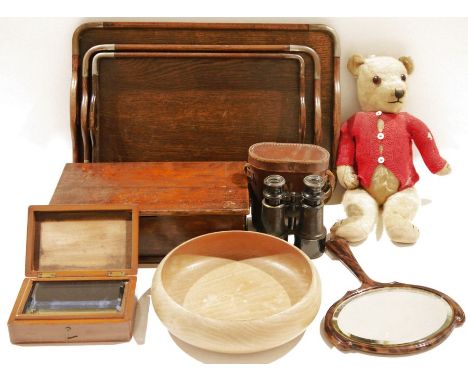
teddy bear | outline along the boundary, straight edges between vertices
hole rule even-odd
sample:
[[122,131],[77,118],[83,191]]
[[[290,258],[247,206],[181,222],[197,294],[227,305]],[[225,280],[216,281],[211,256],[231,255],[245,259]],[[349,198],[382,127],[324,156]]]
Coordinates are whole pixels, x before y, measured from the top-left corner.
[[409,113],[401,111],[407,97],[407,77],[413,72],[414,66],[411,57],[402,57],[372,56],[365,58],[359,55],[353,55],[348,62],[347,68],[357,80],[357,91],[361,110],[344,122],[341,128],[337,157],[337,177],[341,185],[346,189],[342,203],[348,217],[336,223],[331,229],[332,233],[351,242],[359,242],[365,240],[373,228],[378,217],[379,207],[383,207],[382,211],[383,223],[390,239],[395,242],[410,244],[415,243],[419,236],[419,229],[412,223],[421,202],[414,187],[419,178],[413,164],[412,155],[412,143],[414,142],[429,170],[438,175],[447,175],[451,170],[448,162],[440,156],[433,135],[424,123]]

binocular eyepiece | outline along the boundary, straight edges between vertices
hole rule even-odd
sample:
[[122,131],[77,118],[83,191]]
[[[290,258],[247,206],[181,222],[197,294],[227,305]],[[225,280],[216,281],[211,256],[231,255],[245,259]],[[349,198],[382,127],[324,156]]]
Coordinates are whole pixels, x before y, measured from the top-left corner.
[[303,179],[304,187],[302,193],[290,192],[286,192],[286,181],[281,175],[271,175],[265,178],[264,184],[261,217],[263,232],[283,239],[287,241],[288,234],[294,234],[295,238],[295,245],[302,250],[311,258],[317,258],[325,251],[326,230],[323,224],[323,216],[324,194],[323,189],[325,184],[323,178],[317,175],[308,175]]
[[287,216],[286,212],[288,199],[289,195],[285,191],[285,179],[279,175],[270,175],[264,179],[264,184],[262,205],[261,218],[263,229],[264,232],[277,237],[287,240],[288,234],[288,228],[286,224],[286,220]]

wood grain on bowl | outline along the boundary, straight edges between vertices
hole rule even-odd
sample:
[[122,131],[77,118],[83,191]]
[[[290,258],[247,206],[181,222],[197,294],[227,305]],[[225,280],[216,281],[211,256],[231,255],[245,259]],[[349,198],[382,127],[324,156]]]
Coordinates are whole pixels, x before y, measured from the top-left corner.
[[161,320],[173,335],[190,344],[207,350],[224,353],[252,353],[277,347],[293,339],[302,333],[314,318],[320,305],[320,282],[316,270],[305,254],[285,241],[260,233],[244,231],[225,231],[200,236],[183,243],[168,254],[158,267],[153,280],[152,299],[155,310]]

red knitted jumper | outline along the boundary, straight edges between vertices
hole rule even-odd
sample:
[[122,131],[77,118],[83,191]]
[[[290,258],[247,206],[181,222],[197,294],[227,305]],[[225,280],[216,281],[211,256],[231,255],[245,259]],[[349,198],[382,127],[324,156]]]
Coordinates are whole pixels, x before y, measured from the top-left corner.
[[[414,141],[427,167],[432,173],[436,173],[445,167],[446,162],[440,155],[431,133],[427,126],[420,120],[405,112],[395,114],[389,113],[371,112],[358,112],[350,118],[342,125],[337,158],[337,165],[348,165],[353,166],[361,184],[366,188],[370,186],[373,174],[377,165],[382,164],[394,174],[400,183],[399,191],[411,187],[418,181],[419,177],[414,167],[412,157],[412,141]],[[379,118],[384,121],[384,129],[380,135],[376,124]],[[380,144],[384,150],[379,149]]]

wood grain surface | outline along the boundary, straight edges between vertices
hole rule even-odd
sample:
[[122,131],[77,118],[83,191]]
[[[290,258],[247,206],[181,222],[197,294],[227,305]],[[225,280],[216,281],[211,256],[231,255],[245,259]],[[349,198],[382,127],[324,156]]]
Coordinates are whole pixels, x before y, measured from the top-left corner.
[[279,282],[267,273],[241,261],[232,261],[207,273],[198,279],[190,288],[186,294],[182,305],[187,309],[201,315],[215,319],[244,320],[260,319],[280,312],[290,307],[291,302],[285,290]]
[[140,264],[155,264],[174,247],[191,238],[211,232],[245,228],[245,218],[249,211],[249,201],[246,177],[243,172],[244,162],[189,162],[175,163],[167,162],[153,163],[97,163],[83,164],[75,163],[66,165],[51,201],[52,205],[73,204],[86,204],[101,203],[110,205],[126,203],[139,206],[140,215],[139,242]]
[[[22,284],[8,321],[8,326],[11,343],[19,344],[120,342],[131,340],[132,334],[136,303],[135,295],[138,260],[138,211],[134,206],[122,205],[67,205],[29,206],[28,217],[25,270],[26,277]],[[71,283],[104,280],[125,281],[121,307],[119,312],[104,311],[99,313],[90,312],[78,313],[29,314],[25,312],[25,306],[35,283],[62,282]],[[122,245],[124,248],[115,248],[116,244]],[[120,255],[114,257],[114,250]]]
[[196,215],[174,215],[152,216],[140,216],[139,259],[140,266],[154,266],[160,262],[164,256],[181,243],[198,236],[212,232],[236,230],[246,230],[246,213],[242,214],[229,214],[223,215],[219,214],[209,215],[204,214]]
[[137,271],[139,230],[138,223],[138,211],[135,206],[121,204],[96,204],[88,203],[81,205],[75,203],[67,204],[63,203],[60,205],[30,206],[28,213],[28,223],[25,272],[28,277],[40,277],[41,272],[52,272],[55,277],[72,277],[107,276],[110,271],[122,272],[127,275],[135,275]]
[[[333,154],[333,142],[337,140],[339,116],[339,84],[336,77],[339,66],[339,42],[333,30],[323,25],[290,24],[220,24],[186,23],[111,23],[94,23],[81,26],[74,34],[73,42],[74,68],[71,95],[71,128],[75,138],[74,157],[83,162],[83,151],[80,134],[80,109],[79,105],[81,92],[81,62],[86,51],[95,45],[104,44],[136,44],[141,43],[150,44],[247,45],[266,45],[271,44],[282,45],[304,45],[315,49],[320,58],[321,74],[322,123],[325,129],[321,144]],[[280,114],[277,110],[278,105],[274,102],[266,105],[272,114]],[[186,108],[190,108],[190,104],[182,103],[182,117]],[[154,139],[151,132],[145,133],[147,139]],[[117,126],[118,129],[125,129],[125,126]],[[147,129],[151,129],[152,125],[147,125]],[[232,156],[229,160],[238,160]],[[309,143],[314,137],[309,136]],[[287,108],[282,115],[288,112]],[[202,112],[199,108],[194,110]],[[200,147],[206,142],[202,141]],[[163,107],[162,112],[166,113]],[[307,120],[312,121],[313,117]]]
[[247,180],[243,172],[243,162],[187,162],[181,163],[163,162],[161,163],[118,163],[66,164],[62,175],[51,200],[51,204],[132,204],[139,205],[140,216],[185,215],[248,215],[248,201]]
[[[311,112],[306,110],[311,109],[314,121],[308,124],[309,127],[313,126],[313,139],[315,144],[321,144],[322,126],[320,87],[320,60],[317,53],[310,47],[298,45],[215,45],[151,44],[104,44],[91,47],[85,54],[82,61],[81,112],[80,122],[83,144],[84,162],[89,161],[91,144],[97,144],[95,137],[91,137],[89,132],[88,109],[94,109],[95,105],[88,106],[90,98],[94,103],[97,97],[90,97],[90,87],[93,83],[92,89],[96,94],[99,81],[89,81],[92,76],[91,67],[98,72],[98,57],[120,56],[132,53],[137,56],[148,56],[147,53],[153,52],[159,52],[159,57],[166,57],[174,52],[185,57],[192,55],[197,52],[212,55],[221,54],[221,57],[236,57],[240,59],[239,54],[253,58],[252,54],[266,58],[273,58],[268,55],[273,53],[275,58],[280,58],[278,54],[294,53],[304,58],[301,62],[300,87],[300,102],[301,108],[299,125],[300,142],[304,142],[307,132],[306,115],[311,116]],[[304,77],[304,70],[314,74]],[[90,122],[94,124],[95,112]],[[311,76],[315,84],[309,84]],[[304,69],[304,62],[308,66]],[[310,96],[307,92],[314,92]],[[246,127],[241,125],[241,129]]]
[[64,221],[48,221],[40,223],[39,268],[43,271],[48,270],[85,268],[100,269],[117,269],[129,267],[131,248],[131,222],[101,219],[103,220]]
[[[92,120],[90,114],[90,129],[94,134],[93,162],[148,161],[229,161],[246,160],[248,147],[260,141],[300,142],[306,128],[306,121],[313,119],[313,101],[309,92],[306,101],[304,60],[301,55],[265,53],[133,53],[115,53],[112,59],[100,60],[98,81],[93,81],[93,89],[97,105]],[[309,72],[309,84],[314,80]],[[310,130],[307,139],[313,139]],[[95,56],[96,60],[106,52]]]
[[186,242],[175,249],[164,259],[157,269],[153,280],[152,299],[157,314],[172,334],[184,341],[207,350],[226,353],[247,353],[265,350],[281,345],[302,333],[313,319],[320,305],[320,283],[315,269],[307,257],[299,250],[285,241],[268,235],[245,231],[215,232]]

